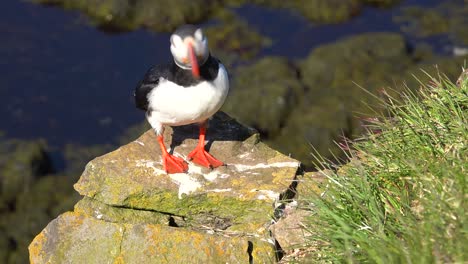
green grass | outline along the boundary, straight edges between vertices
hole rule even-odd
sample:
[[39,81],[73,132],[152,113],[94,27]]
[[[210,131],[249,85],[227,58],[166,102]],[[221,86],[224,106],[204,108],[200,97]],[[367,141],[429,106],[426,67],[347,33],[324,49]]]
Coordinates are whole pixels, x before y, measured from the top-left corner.
[[468,108],[468,71],[457,85],[442,77],[432,78],[431,84],[423,85],[418,91],[413,93],[409,90],[398,100],[390,97],[386,98],[387,117],[375,119],[369,126],[369,132],[364,138],[353,143],[352,150],[347,152],[350,162],[336,170],[324,170],[333,166],[321,159],[321,165],[328,180],[322,194],[307,199],[308,204],[315,213],[308,219],[308,228],[311,234],[310,243],[316,249],[307,257],[314,262],[363,263],[466,263],[468,259],[468,230],[466,208],[466,180],[468,160],[467,146],[468,140],[467,112]]

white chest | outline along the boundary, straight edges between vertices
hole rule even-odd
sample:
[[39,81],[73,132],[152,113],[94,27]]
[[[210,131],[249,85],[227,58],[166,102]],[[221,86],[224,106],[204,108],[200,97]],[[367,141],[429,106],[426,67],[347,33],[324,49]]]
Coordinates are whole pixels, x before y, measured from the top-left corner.
[[220,65],[217,77],[212,81],[204,81],[192,86],[186,87],[181,86],[161,78],[158,86],[148,95],[149,103],[149,108],[153,110],[148,118],[151,123],[156,122],[163,124],[175,126],[201,122],[207,119],[220,109],[224,102],[229,90],[229,82],[227,72],[224,66]]

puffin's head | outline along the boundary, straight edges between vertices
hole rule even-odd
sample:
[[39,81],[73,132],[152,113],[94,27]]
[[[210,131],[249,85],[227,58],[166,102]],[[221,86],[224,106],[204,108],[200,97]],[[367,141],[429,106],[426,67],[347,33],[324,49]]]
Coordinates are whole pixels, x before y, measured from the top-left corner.
[[171,45],[171,52],[174,58],[175,63],[180,67],[186,69],[191,69],[194,77],[199,78],[200,75],[199,70],[199,65],[203,65],[209,57],[208,42],[201,29],[196,27],[192,25],[185,25],[180,27],[172,34],[170,39]]

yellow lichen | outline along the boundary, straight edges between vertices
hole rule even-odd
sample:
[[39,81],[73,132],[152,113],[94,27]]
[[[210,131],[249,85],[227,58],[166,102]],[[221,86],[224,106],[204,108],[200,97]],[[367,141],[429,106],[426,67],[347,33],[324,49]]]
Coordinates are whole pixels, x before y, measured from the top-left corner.
[[42,256],[43,250],[42,246],[46,243],[47,239],[45,235],[44,231],[43,231],[37,235],[29,246],[29,259],[31,264],[37,263],[36,260],[42,259]]

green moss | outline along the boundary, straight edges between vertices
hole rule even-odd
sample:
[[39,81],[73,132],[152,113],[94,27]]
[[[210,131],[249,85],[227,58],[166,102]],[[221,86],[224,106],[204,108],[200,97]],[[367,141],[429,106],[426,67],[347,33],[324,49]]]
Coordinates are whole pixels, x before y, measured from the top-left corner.
[[[129,196],[122,206],[134,209],[156,210],[161,212],[183,217],[188,225],[201,225],[214,228],[216,223],[212,221],[214,216],[226,222],[232,223],[231,229],[238,231],[250,232],[255,233],[256,230],[267,224],[271,218],[270,216],[273,212],[273,208],[271,204],[261,200],[244,200],[236,198],[226,197],[221,196],[215,193],[184,196],[179,200],[176,193],[162,192],[158,193],[154,193],[150,196],[139,194]],[[99,196],[94,198],[99,200]]]
[[161,213],[162,212],[139,210],[134,210],[122,207],[114,207],[90,198],[85,197],[75,205],[75,212],[82,213],[96,218],[105,221],[119,223],[125,223],[134,224],[138,223],[161,224],[166,224],[168,221],[168,216]]

